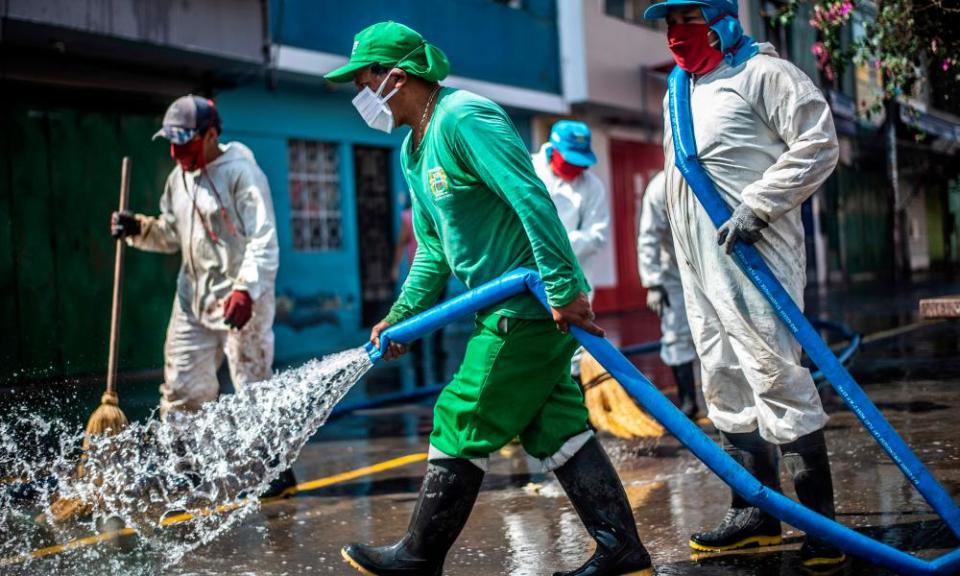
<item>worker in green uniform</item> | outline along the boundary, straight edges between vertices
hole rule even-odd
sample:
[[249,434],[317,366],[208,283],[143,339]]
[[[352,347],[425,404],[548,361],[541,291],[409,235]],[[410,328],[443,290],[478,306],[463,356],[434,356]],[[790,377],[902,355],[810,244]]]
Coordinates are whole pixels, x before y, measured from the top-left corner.
[[[353,82],[359,91],[353,104],[369,126],[389,133],[397,124],[411,127],[402,147],[402,167],[412,195],[413,221],[418,247],[400,296],[385,319],[372,329],[371,341],[378,346],[381,331],[434,305],[451,273],[471,288],[520,267],[538,270],[543,278],[553,318],[529,292],[479,312],[462,365],[436,402],[427,469],[407,533],[396,545],[381,547],[352,544],[343,549],[343,558],[363,573],[379,575],[441,575],[446,554],[462,530],[478,494],[490,454],[517,436],[540,471],[554,471],[597,546],[592,558],[569,575],[611,575],[650,571],[651,561],[640,540],[629,503],[616,472],[589,427],[582,395],[569,373],[570,359],[578,344],[567,332],[571,323],[600,336],[587,297],[588,288],[548,192],[535,173],[528,152],[506,113],[490,100],[469,92],[439,86],[450,68],[445,54],[412,29],[394,22],[382,22],[357,33],[349,62],[325,76],[333,82]],[[391,342],[383,356],[393,359],[407,350],[402,344]]]

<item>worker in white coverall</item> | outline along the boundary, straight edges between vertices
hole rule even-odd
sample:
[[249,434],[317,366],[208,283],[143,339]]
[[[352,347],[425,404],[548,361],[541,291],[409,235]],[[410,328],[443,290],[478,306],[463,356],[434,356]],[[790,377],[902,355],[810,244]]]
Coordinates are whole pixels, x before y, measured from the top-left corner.
[[[543,144],[537,153],[532,155],[532,161],[537,175],[548,190],[578,261],[591,288],[588,295],[591,301],[595,293],[595,284],[600,265],[598,255],[608,241],[610,216],[605,186],[600,179],[588,170],[597,160],[591,144],[591,131],[585,123],[577,121],[561,120],[552,125],[549,141]],[[580,366],[583,350],[581,346],[571,358],[571,373],[577,379],[580,375]]]
[[606,189],[601,180],[587,169],[598,162],[591,146],[591,131],[584,122],[561,120],[553,125],[549,139],[532,158],[537,175],[543,181],[557,210],[561,221],[565,228],[575,255],[590,284],[594,288],[600,265],[598,256],[608,241],[610,217]]
[[[235,388],[271,378],[274,349],[275,282],[279,261],[274,211],[268,182],[249,149],[238,141],[220,145],[221,120],[213,101],[189,94],[176,100],[166,111],[162,127],[153,138],[163,137],[170,141],[170,152],[177,165],[169,175],[160,202],[160,216],[114,212],[111,221],[111,234],[144,251],[183,254],[165,345],[164,382],[161,386],[160,415],[168,419],[174,412],[199,410],[203,403],[218,399],[217,370],[226,356]],[[267,496],[296,485],[291,471],[285,471],[273,485]]]
[[[823,431],[827,418],[809,371],[801,365],[801,348],[766,300],[730,256],[735,241],[754,244],[795,302],[802,307],[806,264],[800,205],[818,189],[836,167],[838,145],[830,109],[818,87],[792,63],[779,58],[771,44],[757,42],[745,35],[737,18],[737,0],[667,0],[647,8],[645,19],[668,19],[668,45],[678,66],[692,74],[691,94],[692,122],[700,163],[732,210],[734,215],[718,231],[675,165],[669,108],[664,100],[664,142],[668,216],[678,257],[688,318],[702,367],[702,386],[710,420],[720,430],[725,449],[766,485],[779,490],[778,446],[802,504],[831,519],[834,515],[833,487]],[[732,507],[716,529],[692,535],[690,546],[702,552],[781,543],[781,523],[734,494]],[[807,537],[800,554],[805,567],[827,566],[845,561],[842,552],[825,542]]]
[[679,270],[677,265],[672,236],[667,216],[665,176],[661,170],[652,178],[643,195],[637,244],[638,248],[638,266],[642,284],[647,290],[647,307],[660,317],[661,337],[660,357],[665,364],[671,367],[677,386],[681,412],[691,418],[695,417],[698,410],[696,397],[694,371],[696,352],[687,319]]

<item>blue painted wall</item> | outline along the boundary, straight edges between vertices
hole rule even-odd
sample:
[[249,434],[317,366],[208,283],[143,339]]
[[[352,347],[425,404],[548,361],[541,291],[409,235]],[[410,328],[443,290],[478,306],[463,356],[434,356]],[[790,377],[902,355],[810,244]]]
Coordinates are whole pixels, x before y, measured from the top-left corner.
[[379,21],[394,20],[415,28],[430,42],[444,50],[451,61],[451,74],[559,94],[561,89],[555,0],[523,0],[523,8],[515,9],[490,0],[363,0],[357,3],[338,0],[271,0],[272,35],[275,43],[346,56],[350,52],[356,32]]

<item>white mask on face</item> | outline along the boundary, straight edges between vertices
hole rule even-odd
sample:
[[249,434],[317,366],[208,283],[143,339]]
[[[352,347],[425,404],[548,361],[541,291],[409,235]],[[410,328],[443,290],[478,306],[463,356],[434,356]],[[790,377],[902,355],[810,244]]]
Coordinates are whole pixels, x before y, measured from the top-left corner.
[[384,97],[380,97],[390,76],[389,73],[375,93],[367,85],[355,97],[351,102],[369,127],[389,134],[394,126],[394,120],[392,112],[387,103],[398,91],[396,87]]

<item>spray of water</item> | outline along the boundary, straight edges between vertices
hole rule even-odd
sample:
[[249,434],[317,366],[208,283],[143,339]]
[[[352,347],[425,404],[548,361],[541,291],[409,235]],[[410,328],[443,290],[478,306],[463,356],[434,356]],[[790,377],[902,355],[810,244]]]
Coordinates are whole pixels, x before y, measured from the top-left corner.
[[[82,477],[74,474],[82,432],[55,419],[46,419],[21,409],[0,421],[0,472],[32,487],[32,504],[24,504],[23,493],[0,489],[0,573],[28,570],[32,562],[44,562],[44,573],[91,573],[92,563],[115,574],[152,574],[179,561],[187,553],[225,533],[258,507],[258,497],[279,473],[291,465],[310,436],[325,422],[333,408],[372,365],[365,351],[360,348],[314,360],[204,406],[200,412],[133,424],[116,436],[95,438],[87,452]],[[41,560],[32,559],[29,551],[69,540],[98,527],[122,524],[138,533],[137,545],[105,555],[95,545],[64,555],[51,555]],[[88,518],[64,525],[34,523],[36,512],[49,509],[55,496],[82,500],[93,508]]]

